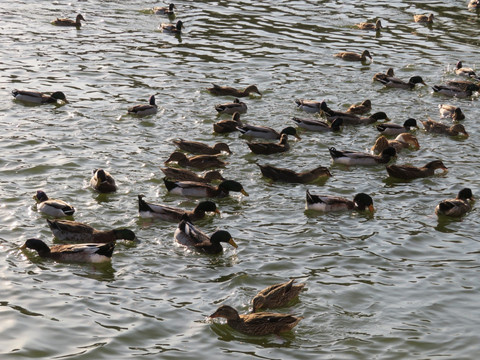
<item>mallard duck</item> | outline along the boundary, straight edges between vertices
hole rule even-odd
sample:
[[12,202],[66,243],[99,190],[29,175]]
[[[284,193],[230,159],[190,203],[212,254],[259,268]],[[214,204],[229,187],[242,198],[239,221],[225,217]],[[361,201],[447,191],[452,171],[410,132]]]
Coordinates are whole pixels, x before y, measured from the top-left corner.
[[327,115],[327,119],[330,121],[334,121],[338,119],[342,119],[343,125],[365,125],[372,124],[380,120],[389,120],[389,119],[385,112],[377,112],[368,117],[360,117],[354,114],[342,114],[337,113],[336,115]]
[[446,85],[452,87],[459,88],[462,90],[467,91],[471,90],[472,92],[480,90],[480,86],[468,80],[448,80],[447,82],[446,80]]
[[232,153],[227,143],[217,143],[213,146],[203,143],[195,141],[190,141],[179,139],[172,142],[179,148],[185,151],[196,154],[207,155],[214,155],[221,154],[222,151],[226,152],[231,155]]
[[209,254],[217,254],[223,252],[222,242],[230,244],[235,248],[238,247],[229,232],[224,230],[217,230],[210,236],[209,236],[196,227],[192,223],[187,215],[184,215],[178,226],[174,234],[174,238],[177,243],[187,247],[195,249],[195,250]]
[[471,206],[470,201],[473,201],[474,199],[471,189],[465,188],[460,191],[455,199],[449,199],[441,201],[435,208],[435,212],[438,216],[442,215],[455,217],[459,217],[465,214],[471,210]]
[[311,182],[321,177],[326,176],[330,177],[331,175],[327,167],[320,166],[312,170],[302,172],[298,173],[288,169],[275,167],[270,165],[261,165],[257,163],[261,171],[263,176],[267,177],[275,181],[279,181],[291,183],[306,183]]
[[165,32],[175,34],[181,34],[182,30],[182,28],[184,28],[183,22],[180,20],[179,20],[175,23],[177,24],[166,23],[162,23],[159,28],[162,32]]
[[118,240],[125,240],[136,241],[137,239],[134,232],[125,228],[120,228],[106,231],[98,230],[86,224],[74,221],[66,220],[51,220],[47,219],[47,222],[53,234],[58,240],[86,243],[106,243]]
[[155,97],[156,96],[152,95],[149,98],[149,104],[141,104],[133,106],[127,109],[127,112],[132,115],[135,115],[140,117],[150,115],[156,114],[158,109],[158,108],[155,102]]
[[172,3],[170,3],[168,7],[153,7],[153,9],[152,10],[155,15],[167,15],[169,16],[174,15],[174,9],[176,8],[174,4]]
[[382,27],[381,21],[379,18],[375,23],[367,22],[362,22],[354,25],[358,28],[362,30],[375,30],[377,31],[381,29]]
[[435,121],[431,119],[426,120],[428,121],[421,121],[426,131],[428,132],[447,135],[452,136],[457,136],[461,134],[469,138],[469,135],[462,124],[455,124],[451,126],[446,125]]
[[451,118],[454,121],[460,121],[465,119],[465,116],[460,107],[457,107],[453,105],[444,104],[440,104],[439,107],[440,114],[442,118],[447,117]]
[[250,93],[256,93],[262,96],[261,92],[258,89],[256,85],[251,85],[242,90],[238,90],[232,87],[226,86],[220,86],[212,83],[213,87],[209,88],[206,90],[215,95],[228,96],[233,96],[237,98],[242,97],[246,97],[250,95]]
[[476,85],[472,83],[467,86],[463,89],[461,87],[450,85],[436,85],[432,87],[432,88],[436,94],[437,93],[452,97],[468,97],[472,96],[473,92],[476,91],[477,87]]
[[371,149],[372,153],[376,154],[380,153],[385,149],[389,147],[393,147],[396,151],[397,155],[402,149],[412,147],[417,150],[420,148],[418,140],[413,134],[409,133],[401,133],[393,140],[389,140],[383,135],[379,137],[376,141],[374,145]]
[[295,103],[296,103],[298,108],[306,112],[312,113],[316,113],[321,111],[321,105],[324,101],[320,102],[312,100],[299,99],[295,99]]
[[358,104],[354,104],[350,106],[346,112],[349,113],[353,114],[362,115],[371,111],[371,101],[367,99],[366,101],[365,99],[362,103]]
[[389,68],[385,73],[380,73],[380,72],[373,75],[372,81],[377,81],[384,80],[389,77],[394,77],[394,70],[393,68]]
[[236,128],[242,135],[252,137],[267,139],[280,139],[283,134],[291,135],[300,140],[301,139],[297,132],[295,128],[290,126],[283,129],[279,132],[269,127],[249,125],[248,124]]
[[92,178],[90,180],[90,186],[95,190],[101,193],[109,193],[117,191],[117,187],[114,178],[108,172],[103,169],[94,169]]
[[70,19],[64,18],[58,18],[54,20],[51,22],[53,25],[60,26],[68,26],[80,28],[81,26],[81,21],[86,21],[82,15],[81,14],[77,14],[76,19],[75,21]]
[[237,127],[241,127],[244,125],[243,124],[240,119],[240,115],[237,111],[232,115],[232,119],[224,120],[219,121],[213,124],[213,130],[218,133],[227,133],[237,131]]
[[54,217],[59,217],[72,216],[75,211],[74,207],[62,200],[54,199],[49,199],[45,192],[41,190],[37,190],[35,195],[33,197],[37,203],[37,209],[38,211]]
[[225,180],[219,171],[215,170],[208,171],[202,176],[199,175],[189,170],[176,168],[166,167],[161,169],[165,176],[172,180],[181,181],[192,181],[205,183],[209,183],[215,180],[221,180],[221,181]]
[[226,167],[226,162],[220,159],[218,155],[197,155],[188,157],[183,153],[175,151],[171,154],[169,158],[165,161],[165,165],[170,162],[175,161],[182,167],[192,167],[197,169],[204,170],[209,168],[222,167]]
[[291,119],[300,127],[307,130],[314,131],[322,132],[329,131],[339,131],[341,126],[343,125],[343,119],[341,118],[335,119],[330,125],[326,122],[321,121],[314,119],[305,119],[294,117]]
[[287,314],[263,312],[239,315],[235,309],[227,305],[221,305],[209,318],[217,318],[221,317],[227,319],[227,324],[234,329],[242,333],[249,335],[262,335],[277,334],[288,331],[295,327],[302,318]]
[[389,176],[394,177],[401,179],[414,179],[427,177],[435,175],[435,169],[442,169],[445,174],[448,170],[441,160],[436,160],[428,163],[422,167],[416,167],[408,165],[387,165],[386,169]]
[[432,13],[428,15],[420,14],[414,15],[414,21],[418,23],[433,23],[434,15],[433,13]]
[[215,107],[218,113],[229,114],[233,114],[237,112],[240,114],[246,113],[247,111],[247,106],[244,102],[240,102],[238,98],[235,98],[233,102],[225,103],[221,104],[217,104]]
[[12,91],[12,94],[15,99],[16,100],[28,103],[37,104],[56,103],[60,100],[65,103],[69,103],[68,102],[64,93],[59,91],[55,92],[50,95],[41,92],[21,90],[16,89]]
[[295,280],[291,279],[290,281],[282,283],[272,285],[260,291],[252,300],[252,313],[254,313],[260,309],[265,308],[274,308],[283,307],[296,297],[297,297],[304,287],[305,283],[295,285],[293,284]]
[[349,151],[339,151],[332,147],[328,149],[334,163],[342,164],[347,165],[370,165],[385,164],[389,162],[392,158],[396,156],[396,152],[393,147],[389,147],[382,151],[380,155],[374,155],[366,153]]
[[405,121],[403,125],[401,125],[393,123],[385,123],[377,125],[376,127],[379,132],[384,135],[397,135],[406,132],[410,131],[410,127],[414,127],[418,128],[417,122],[416,119],[410,118]]
[[263,154],[265,155],[279,153],[289,151],[290,147],[288,143],[288,134],[282,134],[280,139],[278,143],[260,142],[252,143],[254,142],[246,142],[251,151],[256,154]]
[[352,52],[341,52],[334,55],[336,57],[342,58],[343,60],[352,61],[358,61],[365,62],[367,58],[367,57],[371,59],[372,59],[372,57],[368,50],[365,50],[360,54]]
[[362,193],[357,193],[352,201],[345,198],[341,197],[326,195],[313,195],[307,189],[306,194],[306,210],[313,210],[325,212],[339,211],[346,210],[352,210],[363,211],[367,209],[371,212],[374,212],[373,200],[368,194]]
[[462,61],[458,61],[456,65],[455,73],[458,75],[467,77],[472,78],[477,78],[477,76],[475,72],[472,68],[467,67],[463,67]]
[[110,261],[115,247],[115,242],[111,242],[103,244],[97,244],[95,243],[56,245],[49,247],[41,240],[37,239],[28,239],[21,248],[22,250],[27,248],[36,250],[39,256],[43,258],[48,258],[56,261],[71,262],[88,262],[97,263]]
[[398,78],[394,77],[387,77],[384,79],[379,79],[377,80],[386,86],[386,87],[390,87],[404,89],[412,89],[416,86],[415,85],[420,83],[424,85],[426,85],[422,78],[419,76],[414,76],[410,78],[408,82],[406,82]]
[[468,8],[471,9],[476,9],[480,8],[480,1],[478,0],[470,0],[469,5],[468,3]]
[[210,201],[202,201],[191,211],[170,207],[165,205],[148,203],[143,200],[144,195],[138,195],[139,212],[140,217],[147,218],[152,218],[175,222],[180,222],[186,213],[191,221],[195,221],[204,218],[207,212],[213,212],[219,214],[221,214],[214,202]]
[[217,186],[213,186],[208,184],[188,181],[171,181],[165,178],[164,177],[164,182],[167,189],[170,193],[184,196],[203,197],[213,198],[214,197],[224,197],[228,196],[230,191],[236,192],[240,192],[247,197],[248,193],[244,190],[242,185],[236,181],[232,180],[226,180],[222,182]]

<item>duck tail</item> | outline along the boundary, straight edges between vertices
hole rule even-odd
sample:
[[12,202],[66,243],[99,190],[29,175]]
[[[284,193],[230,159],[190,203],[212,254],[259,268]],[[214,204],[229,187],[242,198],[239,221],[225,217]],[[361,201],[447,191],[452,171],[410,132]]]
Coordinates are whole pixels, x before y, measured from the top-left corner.
[[333,158],[338,158],[343,156],[343,153],[342,152],[337,150],[333,147],[330,147],[329,150],[330,154],[332,157]]
[[153,211],[149,205],[143,200],[144,195],[138,195],[138,200],[139,212],[144,212]]
[[170,191],[176,187],[177,187],[177,184],[174,182],[169,180],[165,177],[164,176],[163,180],[166,187],[168,191]]
[[50,229],[54,230],[55,229],[59,229],[57,222],[53,220],[47,219],[46,220],[47,222],[50,228]]
[[96,254],[105,256],[110,258],[112,257],[115,246],[115,242],[109,242],[111,243],[107,243],[99,247],[98,252],[97,250]]

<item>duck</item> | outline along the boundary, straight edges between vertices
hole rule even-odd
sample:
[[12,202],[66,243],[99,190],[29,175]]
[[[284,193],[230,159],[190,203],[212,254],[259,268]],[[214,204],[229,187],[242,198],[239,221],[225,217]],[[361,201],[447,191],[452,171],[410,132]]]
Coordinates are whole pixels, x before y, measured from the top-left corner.
[[461,98],[473,96],[472,95],[474,91],[477,91],[477,86],[473,83],[463,88],[456,86],[445,84],[440,85],[436,85],[432,87],[434,93],[438,93],[444,95],[452,97],[457,97]]
[[265,312],[246,314],[239,315],[238,311],[232,307],[227,305],[221,305],[214,313],[210,315],[210,318],[219,318],[219,317],[227,319],[227,324],[232,328],[244,334],[260,336],[272,334],[279,334],[283,332],[289,331],[295,327],[303,318],[288,314]]
[[371,111],[371,102],[368,98],[367,100],[365,100],[359,104],[353,104],[347,109],[346,113],[361,115],[362,115]]
[[394,77],[394,69],[389,67],[385,73],[375,73],[372,79],[372,81],[377,81],[384,80],[389,77]]
[[115,242],[103,243],[98,244],[94,243],[75,244],[55,245],[50,247],[41,240],[39,239],[32,238],[27,240],[21,248],[22,250],[28,248],[37,251],[38,255],[43,258],[48,258],[56,261],[65,262],[83,262],[98,263],[110,261],[115,247]]
[[218,180],[222,181],[225,180],[224,178],[218,170],[212,170],[208,171],[202,176],[199,175],[187,169],[173,168],[169,167],[161,168],[161,170],[165,175],[168,179],[179,181],[192,181],[205,183],[209,183],[213,181]]
[[167,15],[169,16],[174,15],[174,9],[176,8],[174,4],[172,3],[170,3],[168,7],[153,7],[153,9],[152,10],[155,15]]
[[280,139],[278,143],[260,142],[252,143],[254,142],[246,142],[251,151],[256,154],[261,154],[266,155],[284,152],[289,151],[290,147],[288,143],[288,134],[282,134]]
[[397,155],[402,149],[412,147],[416,150],[421,149],[417,138],[413,134],[409,133],[401,133],[393,140],[389,140],[383,135],[378,138],[377,139],[374,145],[371,149],[372,153],[377,154],[381,152],[388,147],[393,147],[396,151]]
[[141,104],[133,106],[128,108],[127,111],[129,114],[134,115],[141,117],[149,115],[152,115],[157,113],[158,108],[155,102],[155,97],[156,96],[152,95],[149,98],[149,104]]
[[306,112],[312,113],[316,113],[321,111],[321,105],[324,101],[321,102],[313,100],[299,99],[295,99],[295,102],[298,108]]
[[460,191],[455,199],[449,199],[441,201],[435,208],[435,214],[438,216],[446,216],[459,217],[464,215],[472,209],[470,202],[474,200],[473,194],[470,188],[464,188]]
[[384,135],[398,135],[402,133],[410,131],[410,128],[414,127],[418,128],[417,122],[416,119],[410,118],[405,121],[403,125],[401,125],[393,123],[385,123],[377,125],[376,127],[379,132]]
[[387,77],[383,79],[378,79],[379,83],[380,82],[387,87],[397,88],[402,89],[411,89],[415,88],[415,85],[420,83],[424,85],[426,85],[424,81],[421,76],[414,76],[410,78],[408,82],[406,82],[398,78],[394,77]]
[[421,23],[433,23],[434,15],[433,13],[428,14],[430,15],[418,14],[414,15],[414,22]]
[[237,127],[241,127],[244,125],[243,124],[240,119],[240,113],[236,112],[232,114],[232,119],[224,120],[219,121],[213,124],[213,128],[214,132],[219,133],[228,133],[237,131]]
[[368,117],[360,117],[354,114],[342,114],[338,113],[334,115],[327,115],[327,120],[334,121],[338,119],[342,119],[343,125],[365,125],[372,124],[380,120],[390,120],[385,112],[377,112]]
[[177,24],[167,23],[162,23],[159,28],[162,32],[170,33],[175,34],[181,34],[182,30],[182,28],[184,28],[183,22],[180,20],[179,20],[175,23]]
[[441,160],[434,160],[421,167],[416,167],[408,165],[396,165],[394,164],[386,166],[387,173],[392,177],[408,180],[413,179],[422,178],[432,176],[435,174],[435,170],[442,169],[444,173],[448,171],[447,167],[443,163]]
[[465,119],[465,116],[460,107],[457,107],[453,105],[445,104],[440,104],[439,107],[440,114],[442,118],[449,117],[454,121],[460,121]]
[[343,119],[341,118],[335,119],[330,125],[326,122],[321,121],[314,119],[306,119],[294,117],[291,119],[300,127],[307,130],[312,131],[322,132],[329,131],[339,131],[341,126],[343,125]]
[[75,213],[75,208],[69,204],[62,200],[56,199],[50,199],[43,190],[37,190],[35,195],[33,197],[37,203],[37,209],[38,211],[54,217],[62,217],[71,216]]
[[326,176],[330,178],[331,174],[327,167],[320,166],[312,170],[305,171],[298,173],[288,169],[276,167],[267,164],[261,165],[257,163],[257,165],[260,169],[263,176],[271,179],[275,181],[278,181],[290,183],[308,183],[316,180],[320,177]]
[[60,26],[68,26],[80,28],[81,26],[81,21],[86,21],[82,15],[77,13],[76,20],[73,20],[65,18],[58,18],[54,20],[51,22],[53,25]]
[[456,65],[455,73],[458,75],[467,77],[472,78],[478,79],[478,78],[475,72],[472,68],[467,67],[463,67],[463,65],[462,61],[458,61]]
[[260,291],[252,300],[252,314],[263,308],[277,308],[282,307],[298,296],[305,286],[306,283],[294,284],[294,279],[289,280],[289,281],[272,285]]
[[207,212],[213,212],[217,214],[221,214],[214,202],[210,201],[202,201],[191,211],[187,211],[182,209],[171,207],[165,205],[148,203],[143,199],[144,195],[138,195],[139,215],[143,218],[152,218],[179,223],[186,213],[191,221],[195,221],[203,219]]
[[337,151],[334,147],[330,147],[329,150],[331,156],[334,164],[335,163],[347,165],[370,165],[385,164],[389,162],[392,158],[396,156],[396,150],[392,147],[388,147],[382,151],[380,155],[374,155],[366,153],[349,151]]
[[224,251],[221,242],[227,243],[236,248],[238,248],[230,233],[224,230],[217,230],[210,236],[209,236],[195,226],[191,221],[187,215],[183,215],[182,219],[174,233],[174,238],[177,243],[186,247],[194,249],[197,251],[209,254],[218,254]]
[[239,98],[235,98],[233,102],[225,103],[216,105],[215,108],[219,114],[232,114],[236,113],[243,114],[247,112],[247,106],[244,102],[240,102]]
[[225,167],[227,163],[219,158],[219,155],[197,155],[188,157],[183,153],[176,151],[175,150],[165,162],[166,165],[170,162],[177,162],[180,166],[185,167],[192,167],[200,170],[204,170],[210,168]]
[[468,91],[471,90],[472,92],[480,90],[480,86],[475,83],[472,82],[467,80],[448,80],[447,82],[446,80],[446,85],[452,87],[459,88],[464,91]]
[[53,92],[49,95],[45,93],[41,92],[33,91],[13,89],[12,94],[15,100],[27,103],[36,104],[58,103],[59,100],[64,103],[68,103],[68,102],[64,93],[60,91]]
[[470,0],[469,5],[468,3],[468,8],[471,9],[476,9],[480,8],[480,0]]
[[195,154],[208,155],[215,155],[219,154],[223,151],[229,154],[233,154],[232,153],[227,143],[217,143],[212,146],[201,142],[184,140],[182,139],[172,141],[176,146],[182,150]]
[[372,57],[368,50],[364,50],[361,54],[345,51],[347,52],[343,52],[337,53],[333,56],[349,61],[358,61],[365,62],[367,58],[373,59],[372,58]]
[[219,198],[228,196],[230,192],[240,192],[245,196],[249,196],[240,183],[233,180],[225,180],[217,186],[215,186],[203,183],[187,181],[171,181],[165,178],[163,180],[168,191],[173,194],[186,196],[214,198],[215,197]]
[[103,169],[93,169],[93,175],[90,180],[90,186],[95,190],[101,193],[111,193],[117,191],[117,186],[115,181],[111,174]]
[[431,119],[426,120],[428,121],[421,121],[426,131],[428,132],[447,135],[452,136],[457,136],[462,134],[466,137],[469,137],[469,135],[466,131],[464,126],[461,124],[455,124],[451,126],[446,125],[435,121]]
[[106,231],[98,230],[89,225],[79,222],[67,220],[51,220],[47,219],[47,222],[54,236],[61,241],[71,241],[77,243],[104,243],[113,242],[117,240],[124,240],[137,241],[135,233],[127,228],[120,228]]
[[251,93],[256,93],[261,96],[262,96],[262,94],[258,89],[256,85],[251,85],[242,90],[239,90],[232,87],[226,86],[220,86],[216,84],[211,84],[214,86],[206,89],[213,95],[226,96],[233,96],[236,98],[245,97],[250,96]]
[[358,28],[362,30],[375,30],[377,31],[381,29],[382,27],[381,21],[379,18],[375,23],[367,22],[362,22],[354,25]]
[[315,195],[310,193],[308,189],[306,191],[306,210],[314,210],[324,212],[328,212],[348,210],[364,211],[368,209],[370,212],[374,212],[373,200],[370,195],[363,193],[357,193],[352,201],[342,197],[327,195]]
[[267,139],[280,139],[283,134],[291,135],[300,140],[301,139],[297,132],[295,128],[290,126],[283,129],[279,132],[269,127],[264,126],[260,126],[250,125],[247,124],[236,128],[242,135],[252,137]]

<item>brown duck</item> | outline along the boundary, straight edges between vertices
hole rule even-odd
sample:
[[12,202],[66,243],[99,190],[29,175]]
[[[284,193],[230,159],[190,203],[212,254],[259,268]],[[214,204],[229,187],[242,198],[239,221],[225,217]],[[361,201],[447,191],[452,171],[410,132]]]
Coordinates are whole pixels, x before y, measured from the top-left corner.
[[443,163],[441,160],[436,160],[428,163],[422,167],[416,167],[408,165],[390,165],[386,166],[387,173],[392,177],[409,180],[410,179],[414,179],[427,177],[435,175],[435,170],[442,169],[444,173],[448,171],[447,167]]
[[372,59],[372,57],[368,50],[365,50],[360,54],[352,52],[341,52],[334,55],[336,57],[338,57],[344,60],[351,61],[358,61],[365,62],[367,58],[367,57],[371,59]]
[[213,130],[217,133],[228,133],[237,131],[237,127],[239,127],[243,126],[243,124],[240,119],[240,113],[236,112],[232,115],[232,119],[224,120],[219,121],[213,124]]
[[313,181],[321,177],[325,176],[330,177],[331,175],[328,168],[321,166],[309,171],[305,171],[298,173],[288,169],[276,167],[269,165],[263,165],[257,164],[261,171],[263,176],[267,177],[275,181],[279,181],[291,183],[308,183]]
[[401,133],[393,140],[389,140],[383,135],[378,138],[377,139],[374,145],[371,149],[372,153],[379,154],[388,147],[393,147],[396,151],[398,153],[403,149],[407,148],[412,147],[417,150],[420,148],[418,140],[413,134],[409,133]]
[[294,279],[284,283],[275,284],[266,288],[262,290],[253,298],[252,303],[252,312],[254,313],[262,308],[276,308],[284,306],[296,297],[301,292],[305,285],[304,283],[294,285]]
[[467,137],[469,136],[462,124],[455,124],[451,126],[446,125],[435,121],[431,119],[425,121],[421,121],[426,131],[428,132],[447,135],[452,136],[457,136],[461,134]]
[[212,83],[213,87],[207,89],[211,94],[223,96],[233,96],[237,98],[242,97],[246,97],[250,95],[250,93],[256,93],[262,96],[261,92],[258,89],[256,85],[251,85],[242,90],[238,90],[232,87],[226,86],[220,86]]
[[215,155],[219,154],[223,151],[229,154],[233,154],[232,153],[227,143],[217,143],[212,146],[201,142],[195,141],[190,141],[179,139],[172,142],[179,148],[183,150],[194,154],[209,155]]
[[106,171],[102,169],[94,169],[92,178],[90,180],[90,184],[92,188],[101,193],[108,193],[115,192],[117,189],[116,183],[113,177]]
[[184,169],[167,167],[165,168],[161,168],[162,172],[170,179],[178,181],[191,181],[205,183],[209,183],[213,181],[218,180],[222,181],[225,180],[219,171],[215,170],[208,171],[202,176],[199,175],[187,169]]
[[354,104],[350,106],[346,112],[349,113],[353,114],[362,115],[371,111],[371,101],[367,99],[368,100],[364,100],[362,103],[358,104]]
[[251,151],[256,154],[271,154],[285,152],[289,150],[288,138],[288,134],[282,134],[280,139],[278,143],[259,142],[253,143],[248,141],[247,144]]
[[441,215],[457,217],[462,216],[471,210],[471,205],[469,201],[473,201],[474,199],[472,191],[468,188],[465,188],[460,191],[455,199],[449,199],[441,201],[435,208],[435,213],[439,216]]
[[204,170],[210,168],[221,167],[225,167],[226,163],[217,156],[219,155],[199,155],[188,157],[183,153],[179,152],[173,152],[170,156],[165,162],[165,164],[176,161],[180,166],[185,167],[191,167],[196,168],[200,170]]

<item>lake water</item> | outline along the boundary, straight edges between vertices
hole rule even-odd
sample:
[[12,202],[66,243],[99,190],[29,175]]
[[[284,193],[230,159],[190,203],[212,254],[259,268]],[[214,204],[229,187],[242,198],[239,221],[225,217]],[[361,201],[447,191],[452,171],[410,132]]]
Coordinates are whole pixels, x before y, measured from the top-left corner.
[[[479,220],[476,208],[460,220],[438,220],[433,211],[440,200],[454,197],[462,187],[470,187],[480,197],[479,102],[478,98],[454,99],[432,94],[431,86],[457,77],[453,71],[457,61],[474,68],[479,65],[480,15],[467,10],[467,1],[233,1],[180,1],[174,3],[186,29],[181,37],[161,33],[157,27],[168,18],[151,14],[149,7],[163,4],[135,1],[18,1],[3,2],[0,56],[0,120],[3,130],[0,163],[0,314],[0,358],[5,359],[251,359],[476,359],[480,355]],[[332,109],[346,109],[350,104],[370,99],[374,111],[385,111],[393,122],[401,123],[408,118],[439,120],[438,105],[445,102],[460,106],[466,115],[464,122],[470,138],[450,138],[415,130],[421,149],[403,151],[395,162],[419,165],[441,158],[449,169],[447,174],[406,182],[390,181],[383,166],[371,168],[332,166],[328,148],[368,151],[379,134],[374,126],[344,127],[340,133],[301,132],[301,141],[291,141],[291,151],[277,156],[254,156],[238,133],[214,135],[211,124],[227,116],[218,117],[213,105],[233,99],[213,96],[204,90],[213,83],[238,87],[257,84],[264,97],[245,98],[249,110],[242,121],[281,129],[292,124],[291,116],[309,117],[295,108],[294,98],[325,99]],[[209,217],[196,224],[209,234],[219,228],[229,230],[239,247],[228,247],[221,256],[207,256],[185,251],[173,244],[175,224],[139,219],[136,196],[143,193],[147,201],[191,209],[197,201],[167,194],[160,169],[174,147],[170,141],[178,137],[210,143],[226,141],[233,152],[222,175],[240,181],[250,196],[237,195],[216,200],[222,216]],[[52,245],[53,238],[43,215],[37,212],[32,197],[39,188],[52,197],[64,199],[77,208],[74,219],[102,229],[129,227],[141,241],[137,246],[118,242],[111,264],[101,266],[56,263],[19,248],[28,238],[37,237]],[[305,317],[292,332],[279,336],[251,337],[232,330],[225,322],[207,318],[221,304],[230,304],[243,313],[248,312],[251,298],[262,288],[291,278],[307,283],[307,288],[291,306],[277,310]],[[360,191],[372,195],[376,211],[372,216],[362,213],[317,214],[305,211],[305,191],[351,197]],[[328,165],[333,176],[324,182],[305,185],[270,183],[260,173],[255,161],[298,170]],[[14,88],[45,91],[64,91],[70,103],[64,106],[27,106],[14,101],[10,93]],[[401,79],[420,74],[428,86],[417,85],[413,91],[389,89],[371,81],[373,74],[392,67]],[[101,167],[110,171],[120,185],[118,193],[100,197],[87,186],[93,169]],[[145,102],[154,93],[160,109],[157,115],[139,119],[125,115],[128,106]],[[332,56],[339,51],[371,51],[373,62],[365,64],[346,62]],[[81,29],[55,27],[49,23],[57,17],[73,18],[79,12],[87,19]],[[356,30],[353,24],[381,19],[384,27],[380,33]],[[435,14],[433,26],[413,23],[413,14]]]

